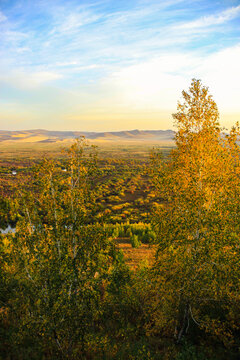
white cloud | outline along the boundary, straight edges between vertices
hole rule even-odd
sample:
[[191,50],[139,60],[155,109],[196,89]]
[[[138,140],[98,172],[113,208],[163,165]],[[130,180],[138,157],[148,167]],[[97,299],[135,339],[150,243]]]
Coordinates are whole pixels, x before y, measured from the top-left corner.
[[219,108],[225,111],[235,112],[236,111],[240,112],[240,103],[239,99],[240,89],[240,43],[239,45],[232,47],[227,48],[206,57],[202,59],[202,64],[196,70],[196,71],[202,79],[209,87],[211,92],[214,94],[215,100],[219,106]]
[[75,69],[77,71],[81,71],[90,70],[100,68],[103,66],[96,64],[92,64],[90,65],[86,65],[80,66]]
[[204,56],[200,56],[194,53],[189,52],[184,54],[178,53],[166,54],[155,59],[125,68],[111,75],[105,82],[106,88],[111,89],[113,94],[121,99],[122,102],[136,109],[175,109],[182,90],[189,87],[192,78],[200,78],[205,86],[209,86],[210,91],[213,95],[216,102],[219,107],[220,111],[231,111],[240,112],[240,104],[239,100],[240,88],[240,45],[232,47]]
[[63,19],[61,18],[59,23],[59,18],[56,24],[51,33],[52,34],[59,34],[57,33],[66,34],[73,33],[83,26],[94,22],[100,19],[101,17],[102,16],[86,11],[82,11],[78,13],[71,13],[67,16],[65,15]]
[[[81,65],[79,62],[75,61],[71,61],[67,62],[57,62],[55,66],[64,68],[73,68],[72,72],[73,71],[76,72],[81,71],[95,69],[100,67],[102,66],[97,64]],[[69,69],[68,70],[69,73]]]
[[235,18],[239,16],[240,14],[240,4],[239,6],[233,7],[214,15],[205,16],[193,21],[177,26],[178,29],[186,29],[205,28],[210,26],[222,24]]
[[6,21],[7,19],[7,18],[0,10],[0,23]]
[[31,49],[28,47],[20,47],[15,49],[16,53],[20,53],[19,54],[27,52],[31,52]]
[[[106,2],[101,0],[94,4],[92,2],[72,7],[71,3],[60,6],[51,5],[49,1],[43,0],[44,6],[51,16],[47,18],[47,25],[44,31],[39,31],[38,22],[31,22],[30,12],[17,22],[10,12],[6,24],[1,25],[6,18],[0,11],[0,23],[2,31],[0,42],[0,81],[19,89],[21,91],[6,92],[6,97],[19,97],[19,104],[24,97],[26,104],[46,102],[46,108],[59,115],[64,114],[64,107],[72,110],[77,117],[85,110],[91,112],[97,120],[101,114],[103,124],[108,113],[110,118],[113,113],[120,114],[118,119],[131,117],[131,113],[148,118],[144,114],[156,114],[156,119],[160,113],[169,114],[174,112],[182,90],[188,88],[193,77],[202,79],[204,85],[208,85],[221,111],[240,113],[239,97],[240,91],[240,76],[239,72],[240,54],[240,45],[206,55],[206,51],[211,51],[239,41],[239,33],[230,22],[240,16],[240,5],[195,19],[197,10],[203,8],[198,0],[192,0],[197,6],[189,0],[138,0],[126,6],[107,7]],[[60,100],[55,90],[70,91],[76,94],[63,94]],[[53,103],[55,97],[62,108],[60,112],[58,104]],[[218,3],[216,9],[222,8]],[[64,81],[56,82],[63,77]]]
[[30,72],[24,71],[13,71],[12,73],[8,75],[3,75],[5,74],[0,75],[0,81],[10,84],[12,86],[23,89],[27,89],[36,88],[40,86],[44,85],[58,79],[62,78],[61,74],[55,72],[45,71]]
[[135,65],[126,68],[113,74],[106,82],[109,87],[113,87],[118,94],[122,97],[124,102],[128,103],[132,107],[137,108],[168,109],[172,107],[174,98],[176,102],[179,91],[178,89],[187,84],[186,78],[189,71],[191,69],[195,66],[192,56],[187,54],[175,53],[176,54],[164,55],[158,58]]
[[56,65],[58,67],[62,67],[75,66],[79,64],[77,61],[70,61],[66,62],[57,62]]

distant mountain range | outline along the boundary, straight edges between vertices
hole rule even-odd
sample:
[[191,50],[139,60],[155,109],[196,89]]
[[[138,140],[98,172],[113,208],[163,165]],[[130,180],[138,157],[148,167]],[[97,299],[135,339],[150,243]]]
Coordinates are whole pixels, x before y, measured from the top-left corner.
[[35,130],[13,131],[6,131],[0,130],[0,142],[7,141],[30,142],[52,143],[56,142],[69,140],[83,136],[87,139],[94,140],[119,141],[172,141],[174,137],[175,132],[171,130],[135,130],[125,131],[103,132],[95,132],[73,131],[51,131],[39,129]]

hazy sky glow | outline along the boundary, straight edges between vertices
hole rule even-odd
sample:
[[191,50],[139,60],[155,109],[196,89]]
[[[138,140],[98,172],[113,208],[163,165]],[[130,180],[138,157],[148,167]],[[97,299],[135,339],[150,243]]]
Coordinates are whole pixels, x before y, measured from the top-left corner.
[[188,88],[193,77],[202,79],[203,84],[208,86],[219,108],[221,116],[221,124],[228,127],[240,118],[240,0],[102,0],[97,1],[49,0],[0,0],[0,129],[8,130],[42,128],[49,129],[98,131],[134,129],[172,129],[171,113],[175,112],[182,90]]

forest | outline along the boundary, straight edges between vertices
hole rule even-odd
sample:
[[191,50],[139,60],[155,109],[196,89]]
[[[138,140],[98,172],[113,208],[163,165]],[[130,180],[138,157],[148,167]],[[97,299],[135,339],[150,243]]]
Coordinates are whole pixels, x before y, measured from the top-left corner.
[[240,356],[240,151],[239,143],[240,129],[238,122],[227,132],[220,127],[218,108],[209,91],[199,80],[193,79],[188,91],[184,91],[173,117],[176,132],[174,148],[154,148],[148,153],[131,152],[127,149],[116,155],[103,153],[83,137],[76,140],[70,147],[49,157],[22,155],[1,159],[0,169],[0,242],[0,360],[94,359],[225,360],[237,360]]

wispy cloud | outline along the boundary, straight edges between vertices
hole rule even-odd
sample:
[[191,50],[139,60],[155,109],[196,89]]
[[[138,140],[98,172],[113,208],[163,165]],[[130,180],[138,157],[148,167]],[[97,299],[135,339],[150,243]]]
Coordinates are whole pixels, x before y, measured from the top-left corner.
[[113,93],[118,94],[119,98],[125,103],[137,109],[170,109],[175,106],[180,94],[180,90],[189,86],[190,82],[193,77],[200,78],[205,84],[209,86],[219,106],[222,111],[240,111],[239,103],[238,99],[240,91],[240,73],[239,69],[240,57],[240,44],[202,57],[193,52],[189,52],[184,54],[176,52],[176,53],[162,55],[159,58],[128,67],[113,74],[106,82],[106,86],[114,89]]
[[85,11],[82,11],[78,13],[71,13],[63,18],[64,19],[58,19],[58,20],[53,29],[51,30],[50,35],[59,34],[71,34],[75,33],[82,27],[95,22],[101,18],[101,15],[93,14],[89,12]]
[[56,80],[62,78],[62,75],[60,73],[45,71],[41,71],[35,72],[20,70],[15,70],[17,71],[13,71],[9,74],[1,74],[0,77],[0,82],[9,84],[12,86],[17,87],[23,89],[30,89],[38,87],[46,84]]
[[190,22],[187,22],[177,26],[179,30],[180,29],[189,29],[204,28],[212,26],[217,25],[223,24],[235,18],[240,16],[240,5],[238,6],[229,8],[216,14],[207,16],[204,16],[200,18]]
[[[47,112],[66,119],[71,108],[71,119],[99,119],[110,118],[111,114],[115,114],[115,119],[136,117],[143,118],[147,114],[164,114],[175,105],[181,89],[187,87],[192,77],[199,77],[214,90],[221,101],[223,108],[237,110],[240,106],[236,96],[240,91],[237,84],[239,72],[239,42],[240,30],[236,25],[240,12],[240,5],[233,7],[227,6],[228,2],[201,0],[124,0],[120,1],[108,0],[84,0],[80,2],[75,0],[37,0],[33,2],[22,0],[0,2],[0,80],[4,99],[8,99],[10,104],[13,97],[18,112],[17,97],[19,101],[19,109],[24,96],[25,105],[34,103],[34,109],[42,108],[44,101],[49,102]],[[55,101],[55,92],[61,99],[61,113]],[[225,96],[224,82],[231,90]]]
[[[160,2],[153,2],[135,1],[132,6],[115,7],[106,9],[106,2],[93,3],[89,2],[75,8],[71,5],[71,1],[57,6],[46,6],[46,19],[33,20],[31,28],[25,20],[24,25],[19,26],[23,21],[14,23],[11,18],[9,25],[3,32],[2,36],[4,40],[6,57],[11,51],[11,62],[15,59],[16,67],[24,61],[38,67],[40,63],[47,70],[54,71],[54,67],[61,63],[73,63],[80,63],[83,68],[89,69],[89,62],[100,65],[101,71],[111,72],[116,66],[122,66],[155,57],[166,51],[172,51],[179,47],[186,48],[194,42],[198,42],[201,48],[202,35],[195,32],[189,33],[189,28],[200,28],[205,31],[210,24],[218,23],[229,20],[238,14],[240,7],[226,9],[216,14],[201,18],[188,23],[190,9],[185,7],[191,3],[186,0],[168,0]],[[26,49],[31,49],[31,55],[24,55]],[[6,52],[7,47],[10,52]]]
[[7,20],[7,18],[0,10],[0,23],[1,23]]

